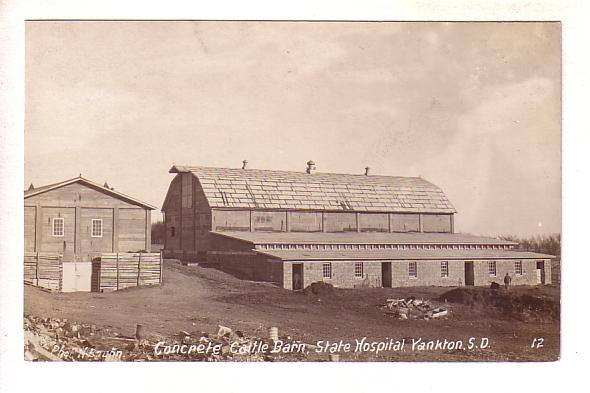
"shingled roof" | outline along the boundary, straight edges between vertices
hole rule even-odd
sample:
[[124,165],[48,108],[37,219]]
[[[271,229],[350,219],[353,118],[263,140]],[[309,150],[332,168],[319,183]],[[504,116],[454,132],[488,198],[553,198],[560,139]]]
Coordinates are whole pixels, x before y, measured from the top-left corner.
[[441,213],[455,213],[456,211],[441,189],[420,177],[403,177],[325,173],[312,173],[269,170],[219,168],[173,165],[169,173],[191,173],[198,178],[211,208],[253,208],[350,211],[385,212]]

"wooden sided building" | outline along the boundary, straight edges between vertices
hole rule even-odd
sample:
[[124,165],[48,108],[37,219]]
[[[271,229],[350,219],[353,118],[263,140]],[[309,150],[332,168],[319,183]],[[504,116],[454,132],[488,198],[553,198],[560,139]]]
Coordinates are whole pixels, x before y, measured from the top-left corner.
[[106,253],[131,252],[143,251],[150,252],[151,244],[151,212],[155,207],[123,194],[106,185],[102,186],[82,177],[78,177],[57,183],[37,188],[31,186],[24,194],[24,253],[56,253],[62,255],[63,261],[89,261],[94,257]]
[[245,161],[242,169],[211,168],[174,165],[170,170],[175,176],[171,183],[162,208],[166,230],[164,252],[166,256],[188,261],[206,261],[250,279],[274,282],[285,288],[301,289],[316,281],[325,281],[341,287],[381,286],[386,287],[429,285],[451,286],[462,285],[488,285],[493,281],[501,283],[506,272],[511,275],[513,285],[551,283],[551,260],[553,256],[515,250],[517,244],[499,239],[455,233],[454,224],[455,209],[441,189],[420,177],[371,176],[367,167],[364,175],[316,173],[310,160],[306,171],[299,172],[247,169]]

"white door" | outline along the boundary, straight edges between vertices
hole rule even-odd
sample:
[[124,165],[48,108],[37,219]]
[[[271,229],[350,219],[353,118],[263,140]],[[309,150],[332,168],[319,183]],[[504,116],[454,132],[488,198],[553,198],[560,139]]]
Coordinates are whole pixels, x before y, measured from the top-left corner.
[[536,273],[537,281],[536,279],[537,284],[541,284],[542,282],[542,269],[537,269],[539,268],[535,269]]
[[92,262],[64,262],[62,271],[63,275],[62,279],[62,292],[91,292],[91,286]]

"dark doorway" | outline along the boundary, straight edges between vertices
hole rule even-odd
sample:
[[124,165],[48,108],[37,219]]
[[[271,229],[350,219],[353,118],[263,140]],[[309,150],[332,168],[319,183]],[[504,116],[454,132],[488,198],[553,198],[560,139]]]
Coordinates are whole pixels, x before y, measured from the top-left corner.
[[94,292],[100,292],[100,278],[101,266],[101,262],[99,258],[94,258],[92,261],[91,285],[91,291]]
[[292,265],[292,286],[293,290],[299,290],[303,289],[303,264],[301,263],[297,263]]
[[474,286],[474,266],[472,261],[466,261],[465,264],[465,285],[468,286]]
[[392,286],[392,267],[391,262],[382,262],[381,266],[382,274],[382,287],[387,288],[391,288]]
[[537,261],[536,265],[537,283],[540,284],[545,284],[545,269],[544,262],[542,261]]

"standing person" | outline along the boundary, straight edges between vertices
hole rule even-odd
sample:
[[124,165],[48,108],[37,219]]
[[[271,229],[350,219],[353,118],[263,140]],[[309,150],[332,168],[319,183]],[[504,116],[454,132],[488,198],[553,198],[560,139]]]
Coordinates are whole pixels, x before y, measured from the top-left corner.
[[505,277],[504,278],[504,282],[506,290],[509,290],[509,287],[511,283],[511,278],[509,274],[510,273],[506,273]]

